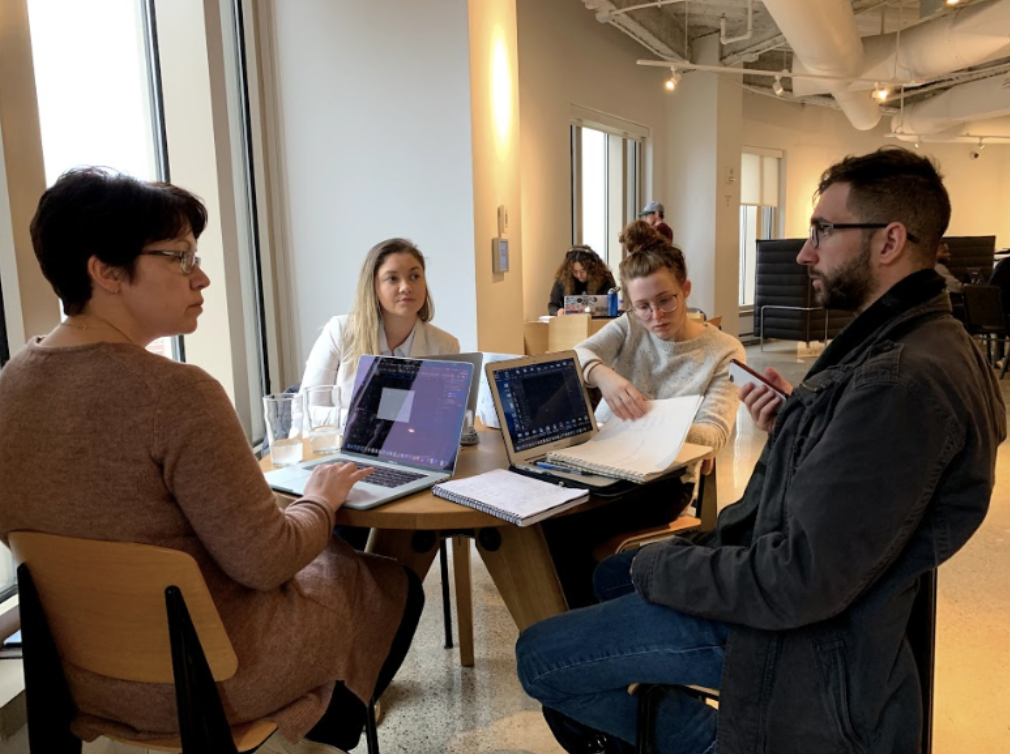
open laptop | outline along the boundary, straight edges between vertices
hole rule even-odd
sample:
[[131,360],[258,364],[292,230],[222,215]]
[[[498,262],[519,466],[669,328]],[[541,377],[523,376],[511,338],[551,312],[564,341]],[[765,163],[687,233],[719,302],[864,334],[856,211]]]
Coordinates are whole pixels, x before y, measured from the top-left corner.
[[368,509],[430,487],[451,477],[456,465],[461,431],[473,374],[473,365],[465,362],[419,360],[382,356],[362,356],[358,366],[360,381],[349,408],[341,451],[335,455],[268,472],[265,476],[272,489],[297,496],[301,495],[314,467],[322,463],[351,462],[376,469],[372,475],[352,487],[345,506],[354,509]]
[[463,352],[463,353],[432,356],[425,356],[425,360],[466,362],[473,365],[474,369],[470,385],[470,390],[466,408],[476,416],[478,401],[483,373],[482,369],[484,356],[482,352]]
[[487,364],[485,368],[495,408],[499,418],[509,462],[513,470],[548,481],[594,489],[604,489],[617,484],[619,480],[603,476],[541,468],[537,463],[543,462],[548,452],[584,443],[599,431],[584,384],[578,359],[574,351],[562,351],[543,355]]

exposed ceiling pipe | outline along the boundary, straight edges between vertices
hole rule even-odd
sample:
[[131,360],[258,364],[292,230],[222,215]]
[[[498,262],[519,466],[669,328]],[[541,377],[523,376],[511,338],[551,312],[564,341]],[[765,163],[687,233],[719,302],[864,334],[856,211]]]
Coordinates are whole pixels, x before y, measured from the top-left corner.
[[745,33],[735,37],[727,37],[726,15],[722,13],[720,21],[720,41],[722,45],[726,45],[738,42],[749,40],[753,35],[753,0],[748,0],[747,5],[747,29]]
[[[764,0],[766,8],[794,51],[794,71],[798,62],[805,72],[845,77],[856,76],[863,64],[863,45],[858,31],[852,6],[848,0],[820,0],[815,3],[805,0]],[[881,116],[878,106],[863,92],[850,92],[846,83],[828,81],[820,88],[832,94],[854,127],[860,130],[870,130],[879,123]],[[808,92],[796,91],[798,81],[794,80],[794,93],[804,97]]]
[[[1010,0],[993,0],[989,2],[970,5],[902,31],[899,46],[896,33],[863,38],[864,64],[856,74],[857,78],[870,79],[927,80],[982,63],[1010,55]],[[802,85],[803,94],[823,94],[827,89],[814,81]],[[852,89],[867,89],[867,85],[854,85]]]
[[915,142],[919,141],[934,143],[950,142],[963,143],[995,142],[1004,143],[1010,142],[1010,117],[1005,117],[985,121],[960,124],[945,131],[933,134],[894,133],[887,135],[905,142]]
[[[685,57],[668,45],[626,14],[627,9],[621,9],[608,0],[583,0],[584,5],[589,9],[597,12],[597,19],[618,29],[661,58],[672,61],[684,61]],[[665,0],[680,2],[685,0]]]
[[1004,76],[995,76],[953,87],[929,99],[904,107],[902,112],[892,117],[892,131],[896,133],[922,135],[941,133],[948,130],[956,124],[1006,116],[1010,116],[1010,89],[1005,86],[1009,80]]

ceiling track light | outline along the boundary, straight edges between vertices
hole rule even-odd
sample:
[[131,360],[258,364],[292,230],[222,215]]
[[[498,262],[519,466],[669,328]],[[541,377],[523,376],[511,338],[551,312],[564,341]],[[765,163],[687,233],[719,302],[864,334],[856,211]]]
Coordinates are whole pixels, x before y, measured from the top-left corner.
[[671,92],[675,91],[681,79],[681,74],[675,67],[671,67],[671,76],[665,83],[666,90]]
[[882,87],[878,82],[875,83],[874,90],[872,94],[873,98],[882,103],[886,102],[889,96],[890,92],[889,88],[885,86]]
[[984,137],[980,137],[978,142],[977,151],[980,152],[984,150],[985,148]]
[[784,88],[781,81],[781,75],[776,75],[774,82],[772,85],[772,90],[776,96],[781,97],[784,93]]

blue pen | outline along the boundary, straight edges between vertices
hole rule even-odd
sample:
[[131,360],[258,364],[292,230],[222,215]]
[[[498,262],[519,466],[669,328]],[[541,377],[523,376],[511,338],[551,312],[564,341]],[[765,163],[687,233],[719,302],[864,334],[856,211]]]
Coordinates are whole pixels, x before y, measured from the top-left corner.
[[579,475],[586,476],[591,474],[582,470],[553,464],[543,461],[539,461],[534,464],[540,468],[548,470],[557,471]]

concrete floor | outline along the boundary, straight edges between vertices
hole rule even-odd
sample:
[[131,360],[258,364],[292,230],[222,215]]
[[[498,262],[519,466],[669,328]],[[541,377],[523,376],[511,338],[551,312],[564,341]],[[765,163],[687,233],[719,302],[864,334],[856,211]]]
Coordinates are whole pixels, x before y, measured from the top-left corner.
[[[513,649],[518,633],[476,553],[472,554],[475,622],[475,667],[459,668],[457,651],[443,649],[439,568],[434,567],[425,583],[428,602],[414,645],[397,680],[385,696],[386,716],[378,731],[383,754],[564,754],[545,726],[537,705],[525,696],[516,679]],[[935,754],[1004,754],[1010,750],[1010,473],[1010,448],[1005,443],[999,454],[997,487],[988,519],[968,545],[940,570],[936,662],[934,749]],[[741,412],[734,437],[720,455],[718,466],[720,507],[735,501],[744,487],[766,439]],[[793,343],[769,343],[763,353],[755,346],[748,348],[749,363],[755,367],[774,366],[793,382],[801,380],[817,354]],[[1002,390],[1010,403],[1010,382]],[[364,742],[354,752],[365,753]]]

